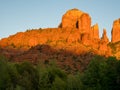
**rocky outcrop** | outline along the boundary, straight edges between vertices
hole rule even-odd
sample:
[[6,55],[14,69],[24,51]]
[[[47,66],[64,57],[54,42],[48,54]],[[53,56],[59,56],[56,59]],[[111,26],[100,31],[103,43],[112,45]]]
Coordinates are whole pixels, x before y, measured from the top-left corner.
[[81,42],[85,45],[90,45],[91,44],[90,37],[89,33],[83,33],[82,35],[81,33],[80,39],[81,37]]
[[81,41],[80,40],[80,34],[78,30],[77,30],[72,31],[71,29],[71,32],[68,37],[67,42],[69,43],[73,43]]
[[83,12],[77,9],[72,9],[70,10],[69,10],[63,15],[62,20],[62,25],[58,25],[61,26],[63,28],[77,28],[79,26],[77,24],[79,23],[77,22],[80,17],[83,13]]
[[89,40],[90,38],[89,42],[90,46],[95,49],[99,47],[99,44],[98,44],[100,40],[99,35],[99,28],[98,24],[96,24],[92,26],[90,31],[90,35]]
[[101,41],[108,44],[109,42],[109,38],[108,40],[106,29],[103,29],[103,33],[102,36]]
[[62,20],[62,24],[59,25],[59,27],[66,28],[73,28],[74,30],[74,32],[76,32],[75,29],[78,29],[78,34],[75,34],[75,36],[73,36],[74,34],[71,35],[71,33],[68,39],[68,42],[81,41],[83,44],[88,45],[89,43],[90,36],[91,24],[91,16],[90,18],[89,14],[83,12],[77,9],[72,9],[68,11],[63,15]]
[[80,38],[83,44],[85,45],[89,45],[90,43],[90,32],[91,28],[90,30],[91,26],[91,16],[90,18],[89,14],[85,13],[84,12],[78,20],[78,28],[80,32]]
[[[55,28],[37,29],[28,30],[25,32],[20,32],[7,38],[0,40],[0,49],[1,47],[8,48],[13,48],[10,50],[17,49],[22,50],[27,50],[37,45],[48,45],[55,48],[56,49],[62,49],[74,52],[75,54],[76,52],[78,56],[80,53],[87,52],[91,51],[96,53],[97,54],[101,55],[110,56],[114,54],[110,52],[116,52],[120,51],[120,42],[117,41],[120,41],[120,19],[114,21],[112,31],[112,43],[110,43],[108,37],[107,38],[107,33],[105,29],[103,30],[103,34],[101,40],[99,37],[99,28],[98,24],[96,24],[91,27],[91,19],[90,15],[84,12],[77,9],[70,9],[72,10],[68,10],[64,15],[63,14],[62,21],[58,27],[59,28]],[[117,55],[119,54],[115,54]],[[118,57],[120,56],[116,56]],[[116,42],[118,43],[115,43]]]
[[107,34],[106,29],[103,29],[103,33],[100,41],[99,48],[99,54],[102,55],[107,56],[107,57],[112,55],[111,50],[112,49],[108,46],[109,40],[107,36]]
[[120,19],[117,20],[116,20],[113,22],[113,26],[111,34],[112,34],[112,43],[114,43],[120,41]]
[[98,24],[96,24],[92,26],[91,28],[91,32],[90,36],[91,34],[91,39],[95,40],[93,39],[99,39],[99,28]]
[[85,13],[84,12],[78,20],[78,27],[80,31],[82,34],[85,33],[89,34],[90,33],[91,23],[91,16],[90,18],[89,14]]

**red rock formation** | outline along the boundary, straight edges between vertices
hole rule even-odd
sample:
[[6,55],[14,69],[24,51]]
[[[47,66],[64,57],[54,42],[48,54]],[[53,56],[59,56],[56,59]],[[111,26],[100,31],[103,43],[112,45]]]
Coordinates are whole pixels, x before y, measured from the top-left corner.
[[99,28],[98,24],[96,24],[92,26],[91,29],[91,33],[90,36],[91,34],[91,39],[94,40],[95,39],[99,39]]
[[99,35],[99,28],[98,24],[96,24],[92,26],[90,32],[90,41],[91,47],[95,49],[99,47],[99,44],[98,44],[100,40]]
[[103,33],[102,36],[101,41],[107,43],[108,45],[109,41],[109,38],[108,40],[106,29],[103,29]]
[[78,20],[78,28],[80,32],[80,39],[84,45],[89,45],[90,43],[90,32],[91,24],[91,20],[90,16],[86,13],[83,13],[79,19]]
[[81,34],[81,35],[80,39],[81,37],[81,42],[85,45],[90,45],[91,44],[90,40],[89,33],[88,33]]
[[80,34],[78,30],[74,30],[73,32],[72,30],[68,37],[67,41],[68,43],[79,42],[80,40]]
[[[96,53],[102,55],[108,56],[112,55],[110,45],[108,44],[109,42],[106,32],[106,30],[103,30],[103,34],[101,39],[99,39],[99,29],[98,24],[95,24],[95,25],[91,27],[91,18],[89,15],[89,14],[83,12],[77,9],[71,9],[64,14],[62,18],[62,22],[60,24],[58,28],[52,28],[40,29],[28,30],[25,32],[21,32],[14,35],[11,35],[10,37],[0,40],[0,47],[8,48],[17,49],[22,50],[22,49],[26,50],[39,44],[42,45],[48,45],[55,48],[56,49],[63,49],[63,48],[69,51],[71,51],[78,54],[78,55],[81,53],[91,51],[91,50]],[[113,25],[112,34],[112,43],[120,41],[120,19],[115,21],[114,21]],[[118,47],[119,47],[118,42],[115,49],[118,50],[114,52],[116,52],[120,50]],[[36,55],[35,56],[36,58]]]
[[107,36],[107,33],[105,29],[103,29],[103,32],[101,40],[99,46],[99,51],[100,55],[104,55],[107,56],[107,57],[112,55],[111,52],[111,48],[108,46],[109,40]]
[[[78,17],[79,19],[80,17],[83,13],[83,12],[77,9],[72,9],[70,10],[69,10],[63,15],[62,20],[62,28],[67,28],[65,27],[70,28],[76,28],[77,27],[76,23],[77,24]],[[60,26],[61,26],[61,25],[60,24]]]
[[81,33],[83,34],[84,33],[88,33],[89,34],[90,33],[91,23],[91,19],[89,15],[90,14],[85,13],[84,12],[78,20],[78,27]]
[[114,43],[120,41],[120,19],[117,20],[116,20],[113,22],[113,26],[111,34],[112,34],[112,43]]
[[[73,9],[68,11],[63,15],[62,20],[62,26],[60,23],[59,27],[66,28],[71,28],[75,29],[78,28],[79,30],[78,34],[75,34],[75,37],[74,34],[70,34],[69,39],[68,37],[68,42],[81,41],[83,44],[88,45],[89,43],[90,36],[91,24],[91,16],[90,18],[89,14],[83,12],[78,10],[79,9]],[[76,32],[75,30],[74,32]]]

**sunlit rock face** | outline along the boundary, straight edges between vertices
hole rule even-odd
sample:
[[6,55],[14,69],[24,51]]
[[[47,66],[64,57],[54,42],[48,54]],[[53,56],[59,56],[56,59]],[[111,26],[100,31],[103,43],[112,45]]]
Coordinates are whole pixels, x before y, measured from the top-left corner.
[[[60,24],[57,28],[53,28],[37,29],[28,30],[25,32],[19,32],[14,35],[11,35],[7,38],[0,40],[0,47],[9,48],[11,48],[27,50],[37,45],[48,45],[57,49],[63,49],[71,51],[78,54],[85,52],[93,52],[96,54],[107,56],[114,56],[119,57],[120,55],[118,52],[120,51],[120,42],[119,44],[120,38],[120,19],[114,21],[112,31],[112,39],[110,43],[109,40],[107,36],[107,32],[104,28],[102,36],[100,39],[99,34],[99,28],[98,24],[96,24],[92,26],[91,25],[92,20],[89,14],[80,10],[76,9],[70,9],[72,10],[68,10],[62,17],[61,23]],[[117,44],[115,43],[116,41],[117,43]]]
[[89,14],[83,12],[77,9],[73,9],[69,10],[63,15],[62,20],[62,28],[78,28],[79,29],[81,33],[89,33],[90,32],[91,24],[91,16],[90,18]]
[[109,56],[113,55],[111,53],[111,48],[108,46],[109,40],[107,36],[107,34],[106,29],[103,29],[103,33],[99,44],[99,53],[102,55]]
[[111,34],[112,34],[112,43],[114,43],[120,41],[120,19],[117,20],[116,20],[113,22],[113,26]]
[[91,16],[90,18],[89,14],[85,13],[84,12],[78,20],[78,28],[80,32],[80,36],[81,40],[84,45],[89,45],[90,43],[90,37],[91,23]]
[[[73,43],[75,39],[75,41],[81,41],[83,44],[88,45],[90,41],[89,42],[90,37],[91,23],[91,16],[90,18],[89,14],[83,12],[77,9],[73,9],[69,10],[63,15],[62,20],[62,25],[59,25],[63,28],[65,28],[78,29],[78,33],[77,31],[78,34],[76,36],[70,35],[70,38],[68,40],[70,43],[72,41]],[[75,30],[74,32],[76,32]],[[74,37],[71,37],[72,36]]]
[[103,32],[101,40],[102,41],[108,44],[109,42],[109,38],[108,40],[106,29],[103,29]]
[[79,23],[77,22],[78,20],[84,12],[81,11],[77,9],[72,9],[70,10],[69,10],[63,15],[62,20],[62,28],[77,28],[79,26],[77,24]]
[[91,29],[91,38],[94,39],[99,39],[99,28],[98,24],[96,24],[92,26]]
[[90,18],[89,14],[85,13],[84,12],[78,20],[78,27],[82,34],[83,33],[90,33],[91,25],[91,16]]

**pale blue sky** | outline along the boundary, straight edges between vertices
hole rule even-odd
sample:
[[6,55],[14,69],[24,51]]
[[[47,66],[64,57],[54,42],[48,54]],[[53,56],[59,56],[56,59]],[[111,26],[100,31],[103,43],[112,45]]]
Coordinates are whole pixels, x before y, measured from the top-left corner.
[[99,25],[100,31],[100,36],[101,36],[103,28],[106,28],[108,33],[107,33],[109,37],[110,38],[113,21],[119,18],[120,18],[120,0],[0,0],[0,38],[7,37],[12,34],[14,34],[18,32],[25,31],[28,29],[39,28],[57,27],[61,21],[62,15],[68,10],[73,8],[77,8],[85,12],[89,13],[92,19],[92,25],[96,23],[100,24]]

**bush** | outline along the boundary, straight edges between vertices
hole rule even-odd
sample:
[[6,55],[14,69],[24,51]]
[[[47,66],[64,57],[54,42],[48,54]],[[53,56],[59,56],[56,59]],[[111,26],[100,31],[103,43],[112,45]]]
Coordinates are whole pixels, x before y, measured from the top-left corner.
[[7,90],[5,89],[12,90],[14,87],[15,89],[17,85],[18,75],[16,68],[15,69],[14,64],[8,62],[6,58],[2,56],[0,56],[0,90]]
[[68,75],[67,82],[67,90],[82,90],[83,88],[83,86],[81,80],[81,75],[79,74],[75,75]]
[[[47,89],[51,90],[49,89],[54,90],[52,89],[58,90],[54,88],[58,88],[58,86],[64,86],[65,87],[65,85],[64,85],[66,80],[66,75],[63,71],[56,67],[56,65],[52,65],[54,64],[50,65],[46,66],[46,67],[42,65],[38,65],[37,68],[39,75],[39,89],[45,90],[49,90]],[[59,81],[62,83],[57,82]]]
[[59,68],[57,67],[55,63],[50,63],[45,65],[43,64],[34,65],[30,63],[26,62],[20,63],[14,63],[8,62],[6,58],[2,56],[0,56],[0,90],[120,90],[120,61],[116,60],[116,58],[112,57],[106,58],[99,56],[94,57],[89,64],[87,68],[84,72],[80,73],[81,72],[76,73],[76,75],[72,74],[67,74]]
[[85,90],[119,90],[120,88],[120,82],[116,82],[119,80],[120,80],[120,79],[118,79],[120,75],[117,70],[118,66],[117,63],[118,65],[118,61],[113,57],[109,57],[111,58],[106,59],[102,57],[97,57],[93,59],[88,66],[88,69],[86,70],[82,79],[82,81],[84,85]]
[[37,86],[38,82],[38,75],[35,67],[33,67],[35,66],[30,63],[26,62],[25,62],[21,64],[16,64],[16,67],[19,74],[19,78],[18,82],[19,86],[23,87],[24,88],[26,89],[24,90],[37,90],[38,88],[38,84]]

